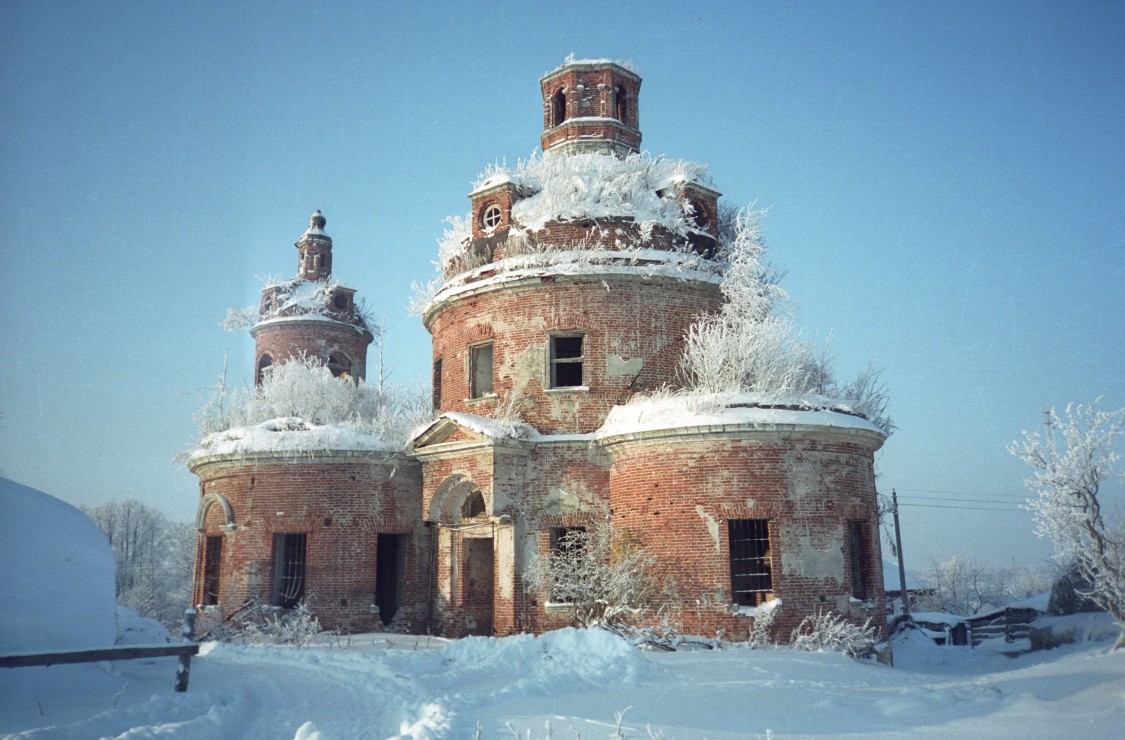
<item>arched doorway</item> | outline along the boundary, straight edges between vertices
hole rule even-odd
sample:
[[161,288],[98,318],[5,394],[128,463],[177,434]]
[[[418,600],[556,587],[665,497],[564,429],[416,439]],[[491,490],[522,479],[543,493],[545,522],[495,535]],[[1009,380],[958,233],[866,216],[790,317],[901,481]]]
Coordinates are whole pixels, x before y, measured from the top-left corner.
[[492,635],[495,585],[494,524],[490,516],[490,502],[479,486],[465,475],[452,475],[439,486],[431,503],[428,519],[439,527],[434,541],[437,569],[440,574],[436,597],[443,603],[440,607],[445,613],[446,621],[454,631],[472,635]]

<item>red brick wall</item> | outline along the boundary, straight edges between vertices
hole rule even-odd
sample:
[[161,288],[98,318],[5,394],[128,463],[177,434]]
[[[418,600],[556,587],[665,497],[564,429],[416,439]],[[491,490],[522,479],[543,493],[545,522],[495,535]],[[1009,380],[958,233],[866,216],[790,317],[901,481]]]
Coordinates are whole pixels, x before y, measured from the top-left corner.
[[312,319],[304,320],[285,319],[279,321],[257,325],[252,332],[256,342],[255,368],[259,366],[262,356],[268,353],[275,365],[302,354],[319,357],[326,361],[332,352],[341,352],[352,360],[352,377],[364,380],[366,371],[366,352],[372,338],[369,333],[357,331],[356,327],[336,321]]
[[[376,537],[378,533],[408,534],[405,601],[394,623],[425,629],[425,586],[428,575],[428,531],[421,526],[420,500],[421,476],[418,463],[401,458],[384,462],[381,454],[373,453],[366,459],[339,461],[298,460],[250,462],[224,461],[203,463],[194,469],[201,479],[201,495],[223,495],[232,507],[236,529],[224,532],[225,519],[218,503],[209,507],[202,536],[223,536],[222,567],[220,573],[220,611],[227,614],[254,595],[269,604],[272,567],[273,533],[307,533],[306,600],[324,628],[351,631],[371,629],[379,625],[377,612],[373,612],[376,566]],[[194,597],[197,603],[202,596],[202,557],[197,557]]]
[[[496,407],[497,399],[468,399],[468,344],[493,340],[493,387],[499,397],[516,392],[530,400],[524,418],[543,433],[587,433],[599,428],[612,406],[626,401],[633,393],[674,383],[686,331],[699,314],[719,308],[721,296],[717,285],[660,278],[647,279],[607,275],[588,277],[551,277],[516,287],[509,286],[449,301],[429,317],[428,328],[433,335],[433,360],[442,359],[441,410],[491,415]],[[583,384],[590,390],[562,389],[548,392],[550,332],[584,332]]]
[[[861,624],[869,615],[880,630],[885,629],[884,602],[872,454],[882,441],[872,432],[857,437],[827,431],[792,436],[748,429],[741,437],[685,436],[629,441],[609,445],[614,460],[609,486],[614,528],[637,536],[658,562],[658,580],[672,579],[678,590],[678,605],[686,631],[711,635],[721,628],[729,637],[743,638],[750,624],[749,618],[726,613],[731,602],[727,520],[769,518],[773,592],[784,602],[775,633],[785,639],[803,616],[821,610],[841,613]],[[868,521],[872,536],[868,538],[870,609],[852,602],[847,559],[847,518]]]

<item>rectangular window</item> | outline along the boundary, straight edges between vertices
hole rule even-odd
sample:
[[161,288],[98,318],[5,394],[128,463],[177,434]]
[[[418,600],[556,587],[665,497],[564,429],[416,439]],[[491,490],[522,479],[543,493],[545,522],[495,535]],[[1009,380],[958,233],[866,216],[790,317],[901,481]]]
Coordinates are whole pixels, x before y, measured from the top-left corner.
[[208,536],[205,540],[203,584],[203,605],[214,605],[219,603],[219,590],[222,544],[222,536]]
[[582,555],[585,548],[585,527],[550,527],[550,552],[552,558],[561,558],[560,567],[561,572],[550,579],[552,585],[549,601],[556,603],[570,603],[575,596],[574,587],[566,575],[585,571],[581,564],[584,559]]
[[866,548],[867,538],[866,523],[859,520],[847,520],[848,530],[849,567],[852,595],[855,598],[866,602],[869,598],[869,591],[867,585],[867,565]]
[[770,555],[769,524],[768,519],[728,519],[729,549],[732,597],[735,604],[749,606],[757,606],[768,600],[772,594],[772,572]]
[[435,412],[441,409],[441,394],[442,372],[442,360],[439,358],[433,362],[432,385],[432,408]]
[[276,533],[273,537],[273,566],[270,605],[293,609],[305,596],[306,555],[307,539],[306,533]]
[[493,345],[489,343],[470,347],[470,361],[469,365],[470,383],[470,398],[478,398],[493,393]]
[[583,386],[583,334],[572,335],[552,335],[550,349],[550,384],[551,388],[576,387]]

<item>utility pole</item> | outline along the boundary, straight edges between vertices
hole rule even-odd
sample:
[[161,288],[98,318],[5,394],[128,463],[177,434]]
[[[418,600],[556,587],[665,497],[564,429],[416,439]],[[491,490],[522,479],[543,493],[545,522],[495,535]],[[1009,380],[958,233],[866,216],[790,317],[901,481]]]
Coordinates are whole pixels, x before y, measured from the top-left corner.
[[894,522],[900,586],[900,592],[902,603],[902,612],[903,616],[909,616],[909,603],[906,582],[900,525],[896,490],[892,488],[892,510]]

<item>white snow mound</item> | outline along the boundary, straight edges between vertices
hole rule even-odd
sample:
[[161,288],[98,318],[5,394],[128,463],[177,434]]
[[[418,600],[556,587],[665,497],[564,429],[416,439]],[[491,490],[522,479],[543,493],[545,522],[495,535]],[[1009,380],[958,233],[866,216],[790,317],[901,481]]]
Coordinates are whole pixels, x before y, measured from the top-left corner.
[[6,653],[80,649],[113,646],[116,637],[115,560],[109,544],[101,530],[80,510],[45,493],[0,477],[0,561],[7,572],[0,590],[0,652]]

